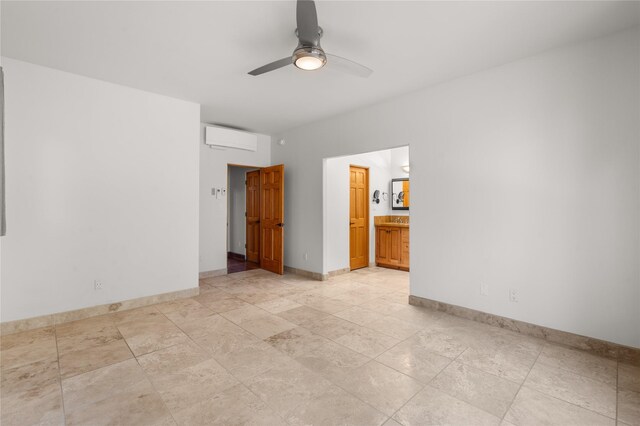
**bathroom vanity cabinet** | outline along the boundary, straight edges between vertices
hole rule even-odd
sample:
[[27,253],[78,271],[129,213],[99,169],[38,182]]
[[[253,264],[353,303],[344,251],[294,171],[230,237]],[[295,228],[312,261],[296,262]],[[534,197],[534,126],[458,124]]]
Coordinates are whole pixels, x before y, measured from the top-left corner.
[[377,266],[386,267],[409,271],[409,228],[408,217],[397,216],[401,218],[406,218],[406,222],[401,221],[405,219],[393,219],[395,216],[380,216],[374,218],[376,244],[375,259]]

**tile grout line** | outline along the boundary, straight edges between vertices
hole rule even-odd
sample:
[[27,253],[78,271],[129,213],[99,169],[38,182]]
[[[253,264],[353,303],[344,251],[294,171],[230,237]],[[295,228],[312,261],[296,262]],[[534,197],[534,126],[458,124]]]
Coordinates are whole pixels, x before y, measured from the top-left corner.
[[[173,411],[167,406],[162,396],[156,387],[153,381],[149,376],[144,368],[140,364],[137,356],[131,351],[135,358],[138,365],[147,379],[150,383],[153,388],[160,398],[163,404],[169,413],[171,417],[176,425],[178,424],[177,420],[175,419]],[[202,348],[183,330],[162,312],[158,310],[158,312],[162,315],[184,334],[191,341],[213,359],[207,351]],[[144,356],[158,351],[168,349],[177,346],[183,343],[177,343],[167,347],[158,349],[154,351],[139,355]],[[226,370],[224,366],[217,361],[216,361],[222,368]],[[203,401],[207,399],[203,399],[202,401],[199,401],[193,404],[194,405]],[[125,338],[125,343],[128,345]],[[189,408],[186,407],[182,409]]]
[[[366,308],[362,308],[361,305],[352,305],[352,306],[344,310],[336,312],[330,315],[340,319],[350,322],[357,325],[387,336],[389,337],[396,338],[396,336],[391,335],[381,331],[368,327],[367,324],[387,318],[392,318],[403,322],[409,325],[413,326],[414,324],[410,322],[400,318],[395,317],[391,315],[382,314]],[[359,324],[349,319],[337,316],[335,314],[347,311],[355,307],[377,314],[383,317],[374,321],[369,322],[365,325]],[[417,330],[409,336],[401,340],[396,344],[391,347],[393,347],[402,342],[412,337],[416,334],[425,329],[421,328],[422,329]],[[369,301],[363,302],[363,304],[367,303],[384,298],[382,295],[381,297],[373,299]],[[394,301],[389,303],[395,303]]]
[[[455,359],[451,359],[451,361],[429,380],[426,383],[420,382],[422,384],[422,388],[417,392],[410,398],[400,407],[394,412],[390,418],[399,423],[401,423],[393,418],[400,411],[411,401],[428,386],[430,386],[430,382],[431,382],[445,369],[455,361]],[[454,397],[452,398],[459,399],[455,397]]]
[[[485,371],[484,370],[465,363],[459,359],[464,353],[473,348],[472,346],[468,346],[463,350],[454,359],[437,373],[425,386],[430,386],[440,391],[453,398],[463,402],[497,418],[504,420],[504,417],[510,408],[520,389],[515,393],[509,406],[501,417],[499,417],[483,408],[449,393],[445,390],[431,385],[431,383],[447,369],[451,365],[456,361],[463,365],[500,379],[507,381],[514,384],[519,384],[513,381]],[[520,386],[524,383],[524,379]],[[535,364],[535,360],[532,366]],[[539,356],[541,352],[537,355]]]
[[[418,333],[427,330],[423,328],[412,335],[400,341],[394,345],[372,359],[381,364],[417,381],[422,384],[423,382],[414,377],[399,370],[393,367],[378,361],[378,358],[387,352],[391,350],[402,343],[403,343],[414,337]],[[436,353],[429,350],[426,351],[430,353],[452,360],[448,364],[439,371],[436,375],[449,366],[457,357],[453,359]],[[428,382],[423,385],[424,390]],[[434,322],[436,323],[441,319],[439,318]],[[459,356],[465,351],[463,351],[457,356]],[[430,382],[433,378],[428,381]]]
[[[612,360],[609,358],[596,356],[597,358],[601,358],[608,361],[612,361],[616,363],[616,385],[591,377],[585,375],[578,372],[562,366],[556,365],[551,364],[542,360],[535,360],[543,365],[576,375],[591,381],[597,382],[610,387],[613,386],[617,389],[617,372],[618,360]],[[563,348],[576,351],[580,353],[586,353],[592,355],[587,352],[583,351],[569,347],[562,346]],[[550,345],[559,345],[552,342],[545,342],[543,346],[543,351],[545,346]]]
[[[343,388],[340,384],[335,383],[331,380],[314,371],[310,370],[305,366],[301,365],[304,368],[321,377],[326,380],[330,383],[361,402],[369,407],[370,407],[387,418],[381,425],[385,422],[391,417],[379,410],[375,407],[362,399],[348,390]],[[355,368],[359,368],[370,363],[375,359],[370,359],[360,366]]]
[[60,362],[60,355],[58,345],[58,341],[57,328],[54,324],[54,336],[56,344],[56,350],[58,369],[58,381],[60,389],[60,397],[62,404],[63,418],[65,425],[67,424],[64,394],[62,384],[62,378]]
[[[575,407],[579,409],[584,410],[597,415],[615,421],[617,420],[613,418],[600,412],[595,411],[592,409],[581,406],[574,403],[546,393],[534,388],[527,387],[528,390],[533,391],[540,394],[544,396],[555,400]],[[524,383],[523,386],[524,388]]]
[[[361,353],[340,343],[333,339],[323,335],[315,332],[305,327],[302,326],[298,326],[313,334],[319,335],[320,336],[336,344],[353,352],[363,356],[369,359],[373,359],[367,355]],[[306,324],[310,326],[311,323]]]
[[[153,382],[139,362],[138,357],[131,348],[127,340],[121,332],[119,327],[114,321],[114,325],[118,331],[127,347],[135,360],[137,364],[149,382],[151,386],[157,394],[166,410],[168,411],[175,424],[178,425],[171,411],[166,404],[164,400],[156,388]],[[164,315],[163,313],[156,309],[160,314]],[[140,356],[147,355],[145,354],[141,354]],[[176,345],[172,345],[168,347],[172,347]],[[152,351],[151,354],[156,351]],[[157,306],[155,305],[149,305],[152,306]]]
[[[420,391],[417,392],[410,398],[399,408],[396,410],[390,418],[397,422],[393,417],[421,392],[428,386],[430,386],[430,383],[438,376],[456,360],[470,347],[467,347],[462,351],[456,357],[452,359],[447,357],[451,361],[445,366],[436,374],[430,379],[425,383],[418,381],[423,385]],[[459,398],[448,395],[454,398],[459,400]],[[431,350],[427,352],[432,353]],[[436,322],[440,321],[438,319]],[[434,388],[437,389],[439,388]]]
[[[144,356],[174,347],[185,343],[177,343],[142,354],[136,355],[131,349],[123,335],[123,339],[129,348],[134,358],[149,381],[151,385],[161,399],[163,404],[176,424],[178,424],[173,412],[166,404],[160,393],[157,389],[154,383],[145,370],[140,364],[138,358]],[[157,311],[158,312],[184,334],[186,338],[204,352],[209,359],[213,360],[223,368],[226,372],[237,380],[239,384],[246,387],[242,381],[241,381],[234,375],[223,365],[212,356],[207,350],[203,348],[187,333],[176,323],[168,317],[167,317],[165,313],[157,309],[157,305],[167,302],[162,302],[151,306],[155,306]],[[180,411],[212,398],[206,398],[196,402],[188,407],[186,407],[176,411]],[[216,315],[221,316],[220,314],[210,309],[214,314],[210,316]],[[230,387],[224,390],[232,388]],[[199,303],[201,302],[195,301]]]
[[[499,379],[504,380],[521,387],[522,383],[500,376],[492,372],[489,372],[481,368],[475,366],[471,364],[467,363],[462,360],[458,360],[459,357],[463,355],[466,351],[470,349],[475,349],[471,346],[468,346],[455,360],[466,366],[474,369]],[[536,362],[539,355],[539,353],[536,357]]]
[[616,360],[616,384],[615,391],[616,395],[615,404],[615,420],[617,424],[619,421],[619,415],[618,411],[619,401],[619,379],[620,373],[619,375],[620,362]]
[[[580,349],[567,346],[558,343],[546,341],[542,341],[542,348],[538,354],[534,363],[538,362],[543,365],[570,373],[585,379],[597,382],[604,385],[611,387],[611,384],[585,375],[573,370],[560,366],[554,365],[538,360],[545,346],[550,345],[557,345],[569,350],[590,355],[594,357],[610,361],[615,361],[618,365],[619,361],[591,354],[588,352]],[[517,384],[521,384],[510,379],[505,378],[476,367],[475,368],[481,371],[494,376],[511,382]],[[472,367],[473,366],[462,361],[459,362]],[[432,309],[424,307],[419,308],[433,311]],[[571,403],[573,405],[583,408],[585,408],[578,405]],[[501,328],[497,328],[500,330],[510,331]],[[491,328],[496,326],[487,325]],[[446,334],[445,332],[441,332],[442,334]],[[606,417],[606,415],[602,414]]]
[[517,392],[514,395],[509,405],[505,411],[505,412],[501,418],[504,422],[504,419],[510,410],[516,398],[520,392],[524,385],[531,372],[535,366],[542,353],[544,349],[544,344],[540,349],[536,358],[529,369],[529,370],[526,375],[519,387]]
[[[342,310],[337,311],[333,313],[328,313],[324,311],[327,315],[333,317],[337,319],[346,321],[356,325],[367,329],[388,337],[395,338],[396,337],[380,331],[370,328],[365,325],[359,324],[351,320],[337,316],[336,314],[349,310],[356,307],[376,313],[376,312],[366,308],[362,308],[361,305],[350,305],[349,307]],[[411,335],[403,339],[396,339],[400,341],[386,349],[383,353],[399,344],[408,339],[412,337],[423,329],[418,330]],[[384,298],[384,296],[379,297],[362,303],[367,303]],[[396,317],[391,317],[401,321],[407,322],[408,324],[412,324]],[[392,316],[383,314],[378,314],[384,317],[390,317]],[[336,343],[341,344],[330,338],[326,337],[330,340],[334,341]],[[316,309],[308,305],[302,304],[305,306]],[[371,359],[375,358],[381,354],[379,354]],[[389,303],[394,303],[393,301]],[[438,318],[436,322],[440,319]],[[369,284],[364,284],[367,285]],[[320,321],[322,320],[317,320]],[[316,334],[318,333],[313,333]],[[324,337],[326,336],[321,336]]]
[[[571,405],[580,409],[585,410],[600,416],[616,421],[617,420],[607,415],[589,408],[574,403],[547,393],[537,389],[528,387],[528,389],[536,392],[541,394],[545,396],[561,402],[567,404]],[[573,373],[581,377],[585,377],[575,373]],[[524,387],[525,383],[523,382],[521,387]],[[546,344],[552,344],[554,343],[548,342]],[[531,369],[532,370],[535,365],[535,362]],[[547,365],[548,364],[540,363],[543,365]],[[601,357],[607,359],[609,358]]]
[[[227,370],[236,380],[238,380],[239,384],[245,388],[268,407],[269,407],[271,411],[283,420],[287,424],[291,423],[276,410],[266,401],[265,401],[257,394],[246,384],[242,380],[237,377],[229,370]],[[281,354],[291,359],[292,362],[299,364],[301,368],[307,368],[302,365],[298,363],[295,359],[287,354],[277,351]],[[271,367],[266,370],[251,377],[252,378],[270,371],[276,367]],[[302,404],[301,402],[292,409],[293,410]],[[226,320],[234,324],[236,324],[224,317],[222,317]],[[227,369],[221,363],[220,365]]]
[[[416,379],[399,371],[392,367],[387,366],[388,367],[402,374],[404,374],[414,380],[420,384],[420,389],[416,392],[406,401],[397,409],[394,412],[388,419],[393,419],[391,420],[398,421],[393,418],[393,417],[412,400],[428,386],[428,384]],[[386,366],[386,365],[381,363],[381,364]],[[443,369],[446,368],[445,366]],[[449,365],[448,363],[447,366]]]

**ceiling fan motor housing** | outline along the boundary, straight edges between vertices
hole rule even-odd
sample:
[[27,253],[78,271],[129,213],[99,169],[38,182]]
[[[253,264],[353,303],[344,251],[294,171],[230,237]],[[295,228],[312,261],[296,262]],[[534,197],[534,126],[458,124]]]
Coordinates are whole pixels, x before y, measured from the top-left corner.
[[[320,39],[321,39],[323,35],[323,31],[322,27],[318,26],[317,33],[317,37],[312,40],[311,43],[314,47],[320,47]],[[300,37],[298,28],[296,28],[294,32],[295,32],[295,37],[299,39]],[[301,42],[299,46],[301,46],[303,42]],[[307,44],[309,43],[305,43],[305,45]]]

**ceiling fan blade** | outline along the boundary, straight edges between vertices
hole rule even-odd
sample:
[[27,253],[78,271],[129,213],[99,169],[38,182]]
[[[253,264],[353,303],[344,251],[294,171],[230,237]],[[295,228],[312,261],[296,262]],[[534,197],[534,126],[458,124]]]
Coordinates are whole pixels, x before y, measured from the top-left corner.
[[283,67],[292,64],[292,60],[291,55],[287,57],[283,58],[253,70],[248,73],[249,74],[255,76],[263,74]]
[[315,4],[313,0],[297,0],[296,19],[297,17],[297,29],[299,41],[304,45],[311,45],[316,46],[319,40],[318,31],[318,24]]
[[338,69],[345,72],[358,76],[365,78],[369,77],[373,72],[371,69],[355,62],[342,57],[331,54],[326,53],[327,59],[327,64],[332,68]]

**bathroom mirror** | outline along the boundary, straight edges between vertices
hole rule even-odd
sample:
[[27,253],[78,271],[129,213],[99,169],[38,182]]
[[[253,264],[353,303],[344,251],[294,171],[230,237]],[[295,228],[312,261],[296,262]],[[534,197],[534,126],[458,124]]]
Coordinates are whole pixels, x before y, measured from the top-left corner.
[[409,178],[396,178],[391,180],[391,202],[392,210],[409,210],[410,200],[410,195]]

